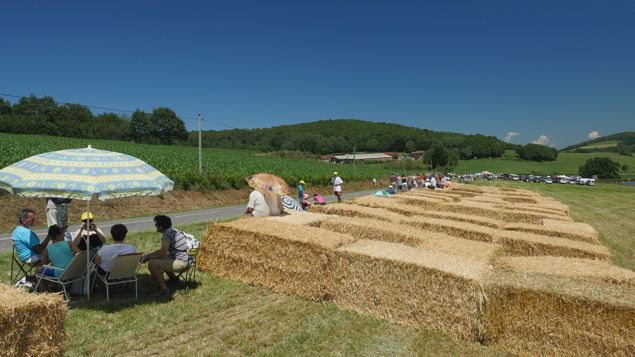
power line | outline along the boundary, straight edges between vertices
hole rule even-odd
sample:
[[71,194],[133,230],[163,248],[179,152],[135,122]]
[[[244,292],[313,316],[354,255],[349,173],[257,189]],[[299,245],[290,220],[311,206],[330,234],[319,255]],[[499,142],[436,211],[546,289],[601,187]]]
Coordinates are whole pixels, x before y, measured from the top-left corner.
[[[112,111],[124,113],[134,113],[135,111],[113,108],[99,106],[89,105],[59,101],[54,100],[54,103],[58,104],[69,105],[77,104],[88,108],[97,109],[107,111]],[[211,124],[215,124],[215,125],[231,129],[239,129],[239,128],[221,123],[216,122],[203,119],[200,120],[208,122]],[[27,96],[22,96],[13,94],[1,93],[0,94],[1,97],[6,97],[17,98],[19,99],[29,97]],[[198,121],[198,117],[179,116],[181,119],[191,121]]]

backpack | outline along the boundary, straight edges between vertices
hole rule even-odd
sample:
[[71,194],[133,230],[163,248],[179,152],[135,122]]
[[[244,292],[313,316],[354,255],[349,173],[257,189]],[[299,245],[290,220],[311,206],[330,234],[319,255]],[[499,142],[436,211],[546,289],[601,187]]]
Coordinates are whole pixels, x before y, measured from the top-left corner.
[[177,231],[177,236],[181,235],[185,238],[187,247],[185,250],[181,250],[174,248],[178,251],[183,252],[187,252],[189,256],[191,254],[193,250],[197,250],[200,248],[201,242],[196,237],[191,234],[181,231]]

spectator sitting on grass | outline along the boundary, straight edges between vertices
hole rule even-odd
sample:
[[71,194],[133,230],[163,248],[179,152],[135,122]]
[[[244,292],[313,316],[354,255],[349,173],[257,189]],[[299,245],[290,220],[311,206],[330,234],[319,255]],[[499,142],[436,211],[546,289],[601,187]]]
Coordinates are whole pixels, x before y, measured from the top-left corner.
[[104,245],[100,248],[95,257],[95,264],[99,267],[97,268],[99,275],[106,276],[110,271],[113,266],[114,261],[117,256],[127,254],[136,253],[136,249],[131,245],[123,243],[128,231],[125,225],[121,224],[114,224],[111,228],[110,232],[113,240],[113,244]]

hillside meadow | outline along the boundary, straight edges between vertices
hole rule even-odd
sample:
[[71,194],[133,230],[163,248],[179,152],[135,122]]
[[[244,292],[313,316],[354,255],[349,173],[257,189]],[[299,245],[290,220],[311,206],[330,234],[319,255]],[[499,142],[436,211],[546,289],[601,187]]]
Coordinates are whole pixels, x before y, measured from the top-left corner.
[[462,173],[471,173],[485,171],[496,173],[500,172],[505,173],[528,174],[543,175],[566,174],[572,175],[578,173],[578,169],[589,159],[595,157],[608,157],[621,165],[627,165],[629,168],[628,172],[635,172],[635,156],[627,156],[609,152],[583,153],[577,153],[563,152],[559,153],[557,160],[541,162],[526,161],[518,159],[514,152],[508,150],[502,158],[492,159],[460,160],[458,165],[453,172]]

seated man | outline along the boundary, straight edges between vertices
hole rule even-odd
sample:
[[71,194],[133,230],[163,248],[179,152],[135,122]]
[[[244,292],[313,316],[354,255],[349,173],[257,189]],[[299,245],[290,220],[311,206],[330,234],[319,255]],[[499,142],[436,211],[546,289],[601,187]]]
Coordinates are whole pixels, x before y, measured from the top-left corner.
[[19,215],[18,225],[12,233],[12,239],[15,246],[16,252],[20,260],[28,264],[33,265],[40,262],[42,253],[50,241],[50,237],[48,235],[41,243],[37,235],[30,229],[35,223],[36,217],[35,212],[31,209],[23,209]]
[[171,220],[168,216],[162,215],[154,216],[155,225],[158,232],[162,233],[161,244],[161,248],[142,257],[142,262],[148,262],[148,268],[156,282],[160,285],[160,290],[152,296],[159,298],[166,298],[171,296],[171,292],[168,288],[163,276],[164,271],[170,277],[170,281],[178,281],[174,273],[183,271],[188,268],[189,258],[187,251],[187,238],[182,234],[173,228]]
[[389,185],[389,186],[386,190],[387,193],[390,194],[394,195],[395,193],[395,192],[392,185]]
[[250,215],[256,217],[265,217],[270,215],[270,209],[266,201],[264,196],[261,192],[255,189],[250,194],[245,215]]
[[98,267],[97,270],[100,275],[105,276],[108,274],[113,266],[114,261],[117,256],[127,254],[136,253],[136,249],[131,245],[123,243],[128,231],[125,225],[121,224],[116,224],[111,227],[110,231],[113,240],[113,244],[104,245],[100,248],[95,257],[95,263]]

